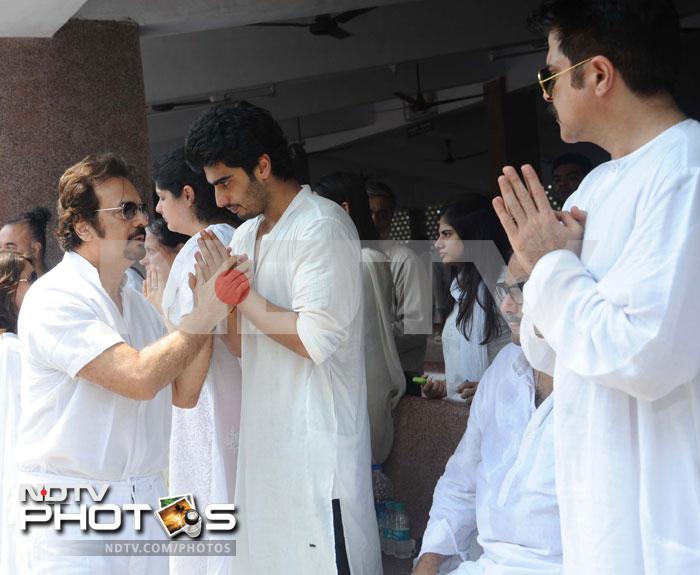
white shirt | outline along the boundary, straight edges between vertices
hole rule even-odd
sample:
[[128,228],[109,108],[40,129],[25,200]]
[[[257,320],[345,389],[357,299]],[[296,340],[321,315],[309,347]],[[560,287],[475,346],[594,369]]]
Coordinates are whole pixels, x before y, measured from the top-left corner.
[[[241,369],[239,360],[230,353],[220,335],[215,335],[210,365],[196,406],[190,410],[173,407],[170,452],[169,492],[176,494],[195,493],[197,508],[204,509],[209,503],[234,503],[241,400]],[[188,284],[188,273],[194,273],[195,253],[199,250],[197,242],[201,234],[197,233],[186,242],[173,262],[163,295],[162,308],[169,321],[177,326],[183,317],[191,312],[194,304],[192,291]],[[183,573],[228,573],[230,558],[211,556],[173,556],[170,560],[171,575]],[[235,229],[228,224],[215,224],[205,228],[227,245],[231,242]],[[211,538],[211,534],[204,534],[202,538]]]
[[122,285],[123,315],[102,287],[96,268],[75,252],[68,252],[57,266],[39,279],[26,294],[19,318],[19,334],[22,358],[21,415],[18,444],[20,470],[103,480],[121,480],[158,473],[167,467],[171,411],[171,387],[167,386],[151,401],[142,401],[126,398],[76,375],[79,371],[108,348],[122,342],[140,350],[164,335],[164,327],[158,315],[142,295]]
[[[506,326],[502,325],[501,335],[487,344],[482,345],[484,325],[486,321],[486,313],[478,302],[474,302],[470,337],[468,341],[456,324],[459,311],[459,299],[462,292],[456,278],[451,285],[450,291],[455,302],[452,310],[445,322],[441,336],[443,354],[445,365],[445,376],[447,391],[447,399],[455,401],[464,401],[456,389],[465,381],[479,382],[489,365],[496,355],[510,340],[510,333]],[[480,287],[480,298],[486,294],[485,287],[481,282]]]
[[16,550],[16,533],[15,512],[17,500],[17,494],[15,490],[17,425],[20,411],[19,396],[20,378],[21,376],[19,342],[15,334],[5,333],[0,335],[0,516],[2,520],[0,527],[0,575],[10,575],[16,573],[18,569],[15,562]]
[[394,316],[393,329],[400,360],[404,371],[419,374],[423,372],[427,345],[427,336],[432,333],[432,298],[428,265],[421,262],[421,258],[410,248],[396,241],[384,241],[379,244],[381,249],[388,257],[394,285],[393,293],[394,301]]
[[553,441],[552,394],[539,407],[535,408],[535,383],[532,370],[518,345],[509,344],[498,355],[483,377],[472,404],[466,431],[436,486],[428,524],[423,539],[421,555],[429,552],[466,559],[471,534],[478,528],[478,540],[485,552],[477,561],[464,563],[457,572],[466,574],[511,575],[558,575],[561,571],[561,549],[558,510],[555,492]]
[[[382,572],[371,484],[371,464],[362,331],[360,247],[355,226],[339,205],[314,194],[304,185],[269,233],[262,236],[257,260],[255,256],[255,240],[262,216],[247,221],[237,229],[231,245],[234,254],[247,254],[254,264],[253,289],[272,304],[297,313],[297,333],[312,359],[306,359],[259,332],[244,316],[241,320],[243,388],[240,443],[236,501],[240,523],[236,561],[240,572],[249,575],[284,573],[291,575],[328,574],[336,571],[332,508],[332,499],[340,499],[347,552],[353,575],[376,575]],[[279,545],[270,543],[271,534],[280,534]]]
[[394,430],[392,412],[405,392],[406,382],[397,350],[392,329],[393,290],[392,279],[387,258],[382,252],[369,248],[362,248],[363,294],[363,307],[364,311],[363,328],[369,418],[371,435],[372,459],[373,463],[383,463],[389,455],[392,447]]
[[[524,290],[526,320],[521,329],[524,350],[532,362],[542,361],[552,367],[550,346],[557,356],[554,364],[556,461],[566,575],[667,575],[700,573],[700,356],[697,345],[700,305],[700,124],[688,119],[671,128],[631,154],[603,164],[590,173],[563,207],[578,206],[588,212],[581,258],[566,250],[550,253],[538,262]],[[546,339],[535,336],[533,322]]]

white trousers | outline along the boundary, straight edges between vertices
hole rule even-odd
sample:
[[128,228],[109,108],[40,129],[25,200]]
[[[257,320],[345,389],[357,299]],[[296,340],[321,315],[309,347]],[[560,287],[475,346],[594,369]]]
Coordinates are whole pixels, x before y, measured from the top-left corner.
[[[26,531],[17,534],[19,575],[141,575],[168,575],[168,556],[111,556],[85,555],[84,543],[97,544],[96,549],[101,548],[100,541],[135,541],[143,542],[164,540],[168,537],[152,512],[148,511],[142,513],[142,529],[138,532],[134,530],[134,513],[122,513],[122,529],[118,532],[81,531],[77,521],[65,522],[60,532],[54,529],[53,524],[33,525]],[[98,490],[106,484],[110,487],[102,503],[121,505],[133,503],[149,504],[153,512],[159,508],[158,499],[167,495],[162,477],[157,475],[114,482],[104,482],[87,479],[42,473],[32,473],[20,472],[18,476],[18,484],[29,484],[35,486],[61,486],[90,485]],[[70,502],[61,509],[66,513],[77,513],[80,504]],[[102,518],[100,522],[109,522]],[[90,504],[89,495],[86,503]]]

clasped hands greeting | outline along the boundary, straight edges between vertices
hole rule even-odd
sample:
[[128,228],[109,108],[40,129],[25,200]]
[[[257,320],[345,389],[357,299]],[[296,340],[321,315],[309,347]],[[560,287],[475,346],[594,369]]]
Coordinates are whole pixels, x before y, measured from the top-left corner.
[[[230,250],[213,234],[205,230],[200,233],[198,243],[199,251],[195,255],[195,274],[189,273],[189,285],[193,292],[194,300],[193,312],[184,317],[178,329],[191,333],[208,333],[237,306],[222,301],[222,292],[230,297],[224,298],[228,302],[231,296],[238,302],[247,295],[253,272],[251,263],[245,255],[232,255]],[[217,279],[228,270],[234,270],[238,273],[231,277],[223,288],[221,282],[217,287]]]
[[568,249],[579,255],[584,232],[586,213],[574,206],[570,211],[557,212],[552,209],[543,187],[533,167],[525,164],[522,168],[523,180],[512,166],[503,167],[503,175],[497,179],[502,196],[493,199],[493,206],[506,232],[515,255],[523,268],[529,274],[540,259],[549,252],[561,249]]

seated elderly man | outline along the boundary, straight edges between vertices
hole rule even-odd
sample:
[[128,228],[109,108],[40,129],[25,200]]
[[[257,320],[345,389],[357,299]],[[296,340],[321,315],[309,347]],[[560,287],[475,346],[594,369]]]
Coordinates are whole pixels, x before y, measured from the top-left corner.
[[[562,556],[558,507],[555,491],[554,459],[552,427],[552,381],[550,377],[531,368],[519,346],[519,327],[522,303],[522,287],[527,275],[512,256],[503,282],[499,283],[500,307],[512,331],[512,343],[503,348],[483,376],[471,408],[467,429],[436,486],[428,524],[413,575],[433,575],[439,572],[463,575],[523,575],[527,574],[560,575]],[[483,555],[476,560],[469,560],[468,552],[471,540],[478,530],[478,543],[483,547]]]

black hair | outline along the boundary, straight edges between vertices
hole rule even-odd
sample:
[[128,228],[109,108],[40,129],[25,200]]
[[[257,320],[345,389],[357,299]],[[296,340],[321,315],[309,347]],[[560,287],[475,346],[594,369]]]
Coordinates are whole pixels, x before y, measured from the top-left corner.
[[280,126],[268,111],[245,101],[233,103],[222,103],[208,110],[190,127],[185,143],[187,161],[193,169],[198,170],[220,163],[233,168],[241,168],[252,178],[261,156],[266,153],[270,158],[272,175],[285,181],[294,178],[294,166],[291,152],[286,138]]
[[19,216],[8,221],[6,224],[26,224],[29,228],[32,240],[41,244],[41,258],[44,259],[46,251],[46,231],[47,225],[51,218],[51,211],[44,207],[38,207],[24,213]]
[[568,153],[559,156],[554,159],[552,166],[552,173],[561,166],[569,164],[577,164],[581,170],[582,176],[585,177],[592,169],[592,164],[590,159],[580,154],[572,153]]
[[[619,72],[630,90],[640,95],[649,95],[672,90],[679,72],[681,48],[680,31],[678,15],[672,0],[544,0],[540,6],[528,19],[528,24],[532,31],[552,30],[558,42],[560,51],[574,64],[597,55],[602,55],[608,58]],[[572,71],[571,86],[580,87],[583,79],[581,68]]]
[[155,184],[159,189],[169,191],[176,199],[182,196],[184,186],[189,186],[193,189],[195,194],[193,207],[196,218],[205,224],[226,223],[236,227],[240,224],[240,220],[227,209],[217,207],[214,188],[210,185],[202,172],[195,172],[186,161],[184,148],[179,148],[161,157],[153,166],[153,175]]
[[[499,319],[499,308],[489,289],[481,290],[480,284],[492,285],[496,280],[502,269],[502,262],[491,262],[489,258],[479,258],[482,265],[479,271],[472,261],[460,262],[453,270],[453,278],[456,277],[461,291],[458,303],[457,327],[468,341],[472,330],[474,305],[479,305],[485,312],[486,318],[480,344],[487,344],[501,335],[503,327]],[[448,204],[441,212],[441,216],[448,225],[452,227],[463,242],[486,240],[494,243],[501,257],[507,261],[507,257],[511,250],[507,237],[488,199],[477,194],[470,194]],[[465,260],[476,260],[468,255],[474,251],[465,243]]]
[[368,181],[366,184],[367,193],[369,197],[380,197],[388,199],[393,209],[396,207],[396,199],[394,193],[388,185],[382,182],[374,181]]
[[379,240],[379,235],[371,217],[367,192],[365,186],[365,178],[357,174],[346,172],[334,172],[325,176],[314,185],[314,191],[319,195],[331,200],[340,205],[347,202],[349,214],[357,229],[360,240],[364,242]]
[[175,249],[179,245],[186,243],[190,238],[190,236],[171,231],[168,227],[166,221],[162,218],[156,218],[151,221],[147,227],[147,231],[154,235],[160,244],[170,249]]

